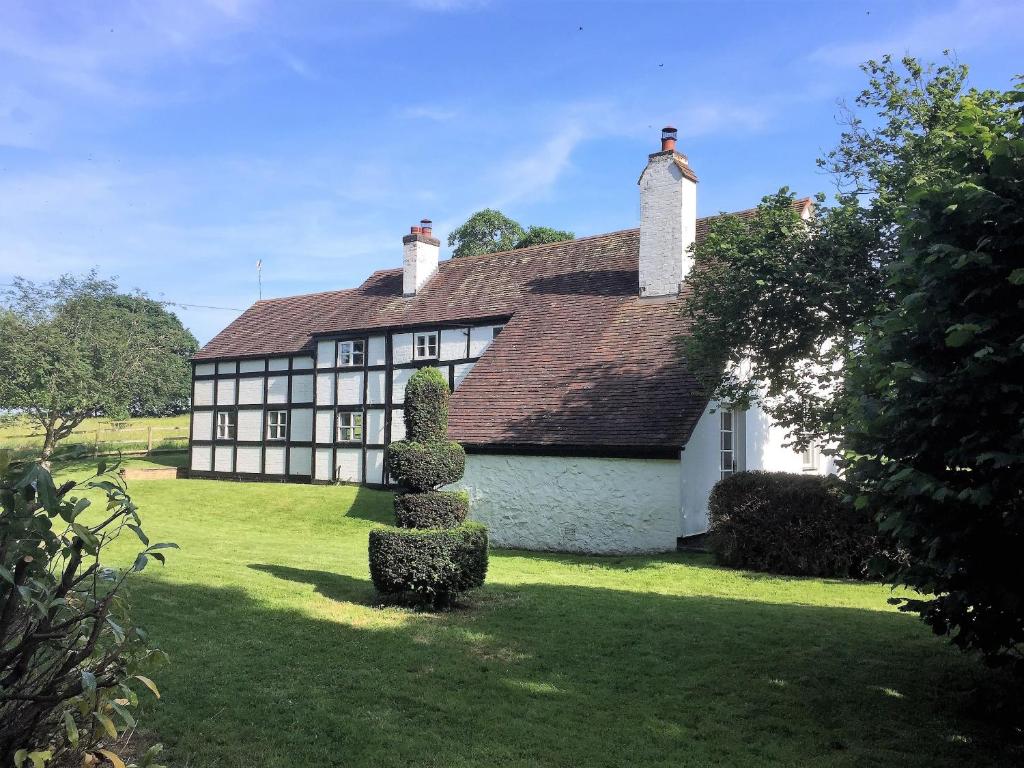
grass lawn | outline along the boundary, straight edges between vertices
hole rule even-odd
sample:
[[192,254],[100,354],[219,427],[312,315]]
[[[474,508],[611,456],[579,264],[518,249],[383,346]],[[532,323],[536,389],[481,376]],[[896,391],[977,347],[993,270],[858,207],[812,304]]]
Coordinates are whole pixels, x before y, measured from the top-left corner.
[[[143,726],[158,732],[176,767],[360,766],[974,766],[1019,764],[1021,753],[1001,755],[997,735],[965,713],[972,688],[987,679],[983,667],[955,652],[914,618],[893,611],[884,586],[811,579],[775,578],[714,567],[705,556],[590,557],[493,551],[488,585],[471,598],[469,608],[438,616],[376,606],[367,568],[367,532],[376,522],[390,520],[390,494],[351,487],[245,484],[195,480],[136,481],[131,488],[152,539],[179,542],[166,567],[150,566],[131,592],[138,619],[173,661],[156,676],[164,698],[143,717]],[[136,548],[125,536],[114,555],[127,564]]]

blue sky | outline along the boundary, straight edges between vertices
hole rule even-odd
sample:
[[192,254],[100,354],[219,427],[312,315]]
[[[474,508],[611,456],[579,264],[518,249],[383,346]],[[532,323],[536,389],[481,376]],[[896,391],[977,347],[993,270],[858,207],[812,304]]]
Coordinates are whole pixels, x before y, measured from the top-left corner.
[[[255,262],[263,259],[264,297],[354,286],[373,270],[400,265],[402,235],[423,216],[433,218],[441,238],[477,208],[497,207],[526,224],[545,224],[587,235],[638,225],[637,177],[666,122],[680,129],[680,144],[700,177],[700,214],[747,207],[785,183],[804,195],[832,189],[813,161],[837,140],[836,100],[853,97],[863,82],[857,63],[886,52],[936,59],[946,47],[971,66],[974,85],[1005,88],[1024,62],[1024,3],[1006,0],[817,2],[479,2],[277,3],[237,0],[68,3],[0,0],[0,281],[19,273],[39,280],[94,267],[158,298],[192,304],[245,308],[256,298]],[[203,343],[238,314],[223,310],[177,309]]]

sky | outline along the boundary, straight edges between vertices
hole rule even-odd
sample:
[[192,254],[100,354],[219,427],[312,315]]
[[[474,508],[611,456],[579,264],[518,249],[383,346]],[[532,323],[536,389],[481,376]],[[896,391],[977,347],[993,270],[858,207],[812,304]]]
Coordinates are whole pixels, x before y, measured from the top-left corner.
[[581,237],[639,225],[638,177],[667,123],[679,128],[679,145],[699,177],[698,215],[751,207],[784,184],[802,195],[834,190],[814,161],[838,141],[838,101],[850,102],[866,81],[857,64],[886,53],[938,60],[946,48],[971,67],[972,85],[1005,89],[1024,68],[1024,3],[1014,0],[803,2],[526,2],[426,0],[363,3],[241,0],[158,0],[80,3],[0,0],[0,285],[18,274],[38,281],[93,268],[170,305],[203,344],[258,298],[256,262],[261,259],[263,298],[356,286],[372,271],[401,265],[401,236],[424,216],[442,239],[478,208],[495,207],[522,222],[571,230]]

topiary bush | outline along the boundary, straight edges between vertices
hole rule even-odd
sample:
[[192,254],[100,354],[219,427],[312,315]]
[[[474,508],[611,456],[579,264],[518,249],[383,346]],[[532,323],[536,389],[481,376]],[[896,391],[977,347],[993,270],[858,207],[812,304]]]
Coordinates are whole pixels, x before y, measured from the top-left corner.
[[461,593],[483,585],[488,565],[486,527],[476,522],[466,522],[456,527],[435,529],[379,528],[370,532],[370,570],[373,583],[381,594],[400,596],[415,602],[428,603],[438,607],[449,607]]
[[381,594],[437,607],[450,607],[462,592],[483,585],[488,559],[487,529],[480,524],[465,522],[468,511],[468,495],[463,492],[439,491],[440,487],[458,481],[464,473],[465,453],[460,444],[447,440],[448,405],[450,394],[446,380],[437,369],[425,368],[414,373],[406,387],[404,413],[408,440],[393,442],[386,450],[386,463],[389,474],[404,490],[395,497],[396,528],[379,528],[371,531],[369,542],[370,573],[375,586]]
[[430,491],[421,493],[408,493],[396,495],[394,504],[396,523],[400,528],[447,528],[459,525],[464,522],[468,514],[468,496],[467,492],[437,491]]
[[867,578],[869,561],[880,552],[878,531],[873,519],[844,501],[845,494],[836,478],[778,472],[753,471],[737,473],[722,480],[714,487],[709,499],[710,529],[708,543],[718,562],[733,567],[791,575]]

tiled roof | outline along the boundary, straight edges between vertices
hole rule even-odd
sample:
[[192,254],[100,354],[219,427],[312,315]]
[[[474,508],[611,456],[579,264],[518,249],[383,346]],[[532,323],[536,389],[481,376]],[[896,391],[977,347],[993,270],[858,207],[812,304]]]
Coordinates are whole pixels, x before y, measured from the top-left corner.
[[[686,332],[678,298],[638,298],[639,229],[634,229],[505,252],[464,257],[441,262],[438,271],[415,297],[402,297],[402,269],[376,271],[359,288],[257,302],[196,354],[197,360],[293,353],[313,350],[314,335],[510,317],[505,329],[480,359],[452,397],[450,436],[471,447],[515,446],[522,450],[669,455],[684,444],[708,401],[677,356],[677,337]],[[710,218],[697,220],[697,238],[704,237]],[[810,201],[800,200],[794,206],[801,211]],[[735,215],[752,216],[753,209]]]

